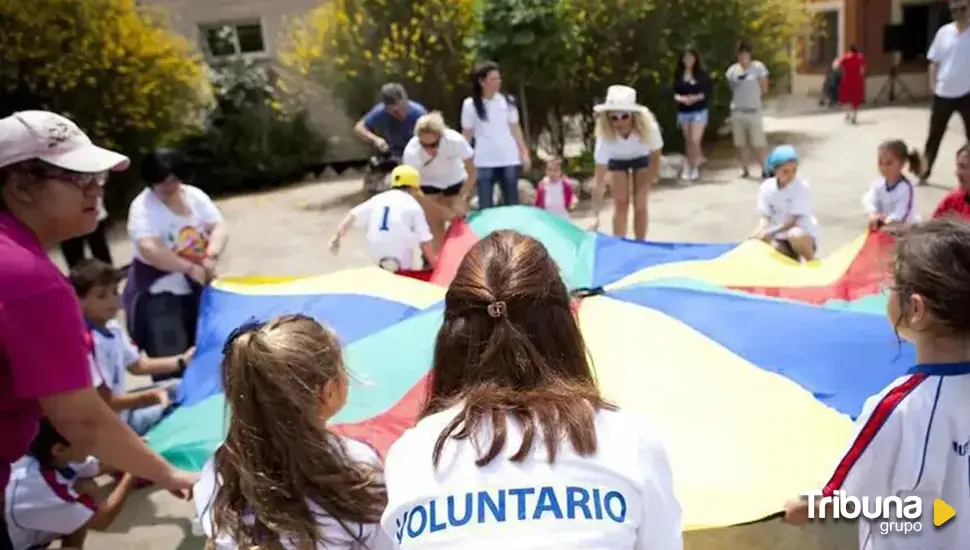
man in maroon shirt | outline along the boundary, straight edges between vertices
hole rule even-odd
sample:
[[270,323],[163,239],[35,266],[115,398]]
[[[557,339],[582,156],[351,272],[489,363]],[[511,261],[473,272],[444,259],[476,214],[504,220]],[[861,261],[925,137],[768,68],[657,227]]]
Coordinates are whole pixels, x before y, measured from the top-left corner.
[[958,150],[956,157],[956,173],[959,186],[944,197],[934,211],[933,218],[937,218],[949,215],[954,215],[970,219],[970,141]]

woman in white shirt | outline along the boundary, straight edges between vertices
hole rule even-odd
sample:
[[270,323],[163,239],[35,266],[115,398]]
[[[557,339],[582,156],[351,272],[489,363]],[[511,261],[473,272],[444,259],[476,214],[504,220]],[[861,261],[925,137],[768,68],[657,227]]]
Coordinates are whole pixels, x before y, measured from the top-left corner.
[[462,133],[467,140],[474,140],[474,161],[477,171],[479,209],[493,207],[493,193],[495,182],[499,183],[505,205],[513,205],[518,203],[518,180],[520,169],[529,170],[531,166],[531,157],[522,132],[517,106],[511,97],[501,92],[501,76],[498,64],[490,61],[482,64],[472,74],[472,96],[465,99],[461,111]]
[[415,126],[415,135],[407,144],[403,153],[403,163],[418,169],[423,196],[417,199],[425,209],[434,237],[434,248],[439,250],[444,234],[446,221],[462,216],[466,212],[470,194],[475,185],[477,176],[474,161],[474,152],[463,135],[447,126],[440,112],[435,111],[419,118]]
[[759,189],[757,209],[761,217],[758,226],[750,238],[761,240],[770,245],[778,252],[797,261],[801,259],[811,262],[817,249],[818,229],[817,222],[812,212],[812,207],[809,184],[797,175],[798,158],[796,150],[791,145],[783,145],[774,149],[767,158],[766,167],[771,176],[762,183]]
[[673,491],[669,461],[662,445],[644,426],[642,418],[626,414],[604,400],[596,386],[587,351],[558,268],[543,245],[531,237],[509,230],[493,232],[467,252],[446,295],[444,321],[436,339],[429,394],[416,426],[406,431],[389,451],[384,466],[389,501],[381,523],[400,549],[439,548],[529,550],[572,548],[600,548],[642,550],[682,550],[681,510]]
[[365,444],[330,432],[325,424],[347,403],[348,379],[337,336],[312,318],[302,315],[288,315],[263,323],[251,321],[230,334],[223,351],[222,381],[231,414],[226,439],[203,469],[202,477],[193,491],[197,516],[211,547],[221,550],[261,548],[267,550],[381,550],[392,547],[378,524],[386,499],[377,452]]
[[592,229],[599,229],[599,218],[606,186],[610,186],[614,206],[613,221],[613,234],[619,237],[626,237],[628,230],[628,214],[631,202],[631,193],[634,215],[634,234],[636,239],[645,241],[648,228],[648,202],[650,189],[657,178],[660,166],[663,143],[660,128],[653,114],[645,107],[637,103],[636,90],[626,86],[612,86],[608,89],[605,103],[593,107],[596,114],[596,140],[594,152],[595,169],[594,206],[595,218]]
[[[142,162],[142,177],[147,186],[131,203],[128,218],[128,235],[134,247],[134,255],[123,297],[129,334],[152,357],[166,357],[180,354],[194,345],[195,327],[202,287],[216,277],[216,264],[227,243],[228,233],[221,213],[207,194],[199,188],[184,184],[175,173],[180,163],[178,152],[167,149],[159,149],[147,155]],[[170,376],[152,376],[157,382]]]

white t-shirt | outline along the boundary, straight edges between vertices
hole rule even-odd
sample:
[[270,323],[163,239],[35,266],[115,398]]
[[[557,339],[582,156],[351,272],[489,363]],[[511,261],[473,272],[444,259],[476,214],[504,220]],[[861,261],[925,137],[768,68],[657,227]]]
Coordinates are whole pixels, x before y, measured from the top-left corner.
[[937,96],[947,98],[958,98],[970,93],[970,32],[966,31],[959,33],[955,23],[951,22],[939,28],[931,44],[927,54],[927,59],[938,65],[936,86],[934,92]]
[[886,223],[896,223],[913,224],[919,221],[915,208],[915,198],[913,185],[908,179],[904,178],[890,187],[884,178],[880,177],[875,181],[863,198],[863,203],[867,214],[882,214]]
[[[457,407],[423,419],[392,445],[384,465],[389,501],[382,520],[383,529],[404,549],[529,550],[580,548],[587,550],[682,550],[681,509],[673,493],[670,465],[664,448],[644,427],[641,419],[621,412],[601,411],[596,416],[598,451],[593,457],[580,457],[567,442],[559,449],[555,463],[550,466],[541,436],[536,438],[531,454],[519,464],[507,460],[518,448],[522,435],[518,423],[509,420],[506,448],[495,460],[480,468],[474,464],[477,456],[470,440],[450,440],[444,448],[437,471],[432,464],[432,449],[443,428],[461,411]],[[491,434],[480,434],[485,442]]]
[[108,322],[104,329],[91,328],[94,345],[94,351],[92,357],[92,379],[96,388],[103,384],[107,386],[113,395],[120,395],[126,393],[125,378],[128,367],[136,363],[140,358],[139,352],[129,338],[126,332],[117,321],[113,320]]
[[432,156],[422,147],[418,136],[413,136],[404,149],[403,158],[403,163],[415,167],[419,171],[421,179],[421,185],[441,189],[445,189],[466,181],[467,175],[464,162],[474,156],[474,152],[462,134],[449,128],[441,137],[436,155]]
[[376,263],[386,258],[392,258],[397,261],[401,269],[409,270],[414,268],[416,249],[420,244],[432,241],[432,235],[424,212],[417,200],[407,192],[399,189],[391,189],[372,197],[351,211],[355,219],[355,227],[366,227],[366,246],[369,257]]
[[[142,238],[151,237],[161,239],[164,245],[183,257],[195,261],[201,260],[205,255],[212,226],[223,221],[223,217],[214,203],[206,193],[193,186],[182,184],[181,188],[190,211],[189,216],[180,216],[171,211],[150,189],[146,188],[130,204],[128,219],[128,234],[133,244],[135,257],[144,262],[138,250],[137,243]],[[185,275],[180,273],[172,273],[159,279],[150,287],[149,292],[153,294],[167,292],[179,295],[187,295],[191,293],[191,287]]]
[[625,138],[618,135],[613,139],[596,138],[594,150],[594,160],[597,165],[606,165],[612,160],[630,160],[649,155],[655,151],[661,151],[664,145],[660,128],[654,117],[648,116],[650,136],[645,140],[635,131]]
[[10,539],[15,550],[23,550],[36,546],[42,547],[56,539],[73,533],[85,525],[97,513],[97,504],[89,497],[76,492],[73,485],[77,479],[89,477],[42,467],[33,456],[25,456],[13,465],[11,476],[5,491],[5,517]]
[[569,206],[566,199],[566,192],[567,180],[564,178],[554,181],[545,178],[539,182],[543,189],[544,210],[564,218],[569,219]]
[[478,115],[472,98],[465,98],[461,111],[461,125],[464,130],[472,130],[475,142],[474,161],[477,168],[496,168],[522,165],[518,145],[512,132],[511,126],[519,123],[519,113],[516,106],[510,103],[504,94],[499,93],[488,99],[483,99],[487,120],[482,120]]
[[[761,183],[759,190],[757,208],[760,215],[769,219],[772,226],[777,226],[783,224],[793,216],[798,217],[795,227],[800,228],[814,238],[818,238],[817,223],[812,213],[812,208],[809,184],[803,179],[797,177],[791,182],[779,190],[777,178],[770,178]],[[786,239],[789,231],[782,231],[775,235],[775,239]]]
[[[903,499],[912,495],[922,499],[923,518],[920,532],[882,534],[880,524],[859,519],[860,550],[966,549],[970,536],[970,514],[962,513],[970,508],[970,401],[966,397],[970,391],[970,364],[916,366],[908,375],[900,377],[879,393],[868,399],[856,423],[856,434],[823,491],[826,495],[840,490],[856,498],[897,496]],[[940,529],[933,527],[933,500],[939,498],[957,510],[956,516]],[[950,369],[951,375],[937,375]]]
[[[392,542],[383,532],[380,526],[376,524],[361,525],[348,523],[347,525],[364,544],[359,544],[338,521],[317,505],[310,503],[310,507],[318,518],[317,523],[321,541],[326,541],[319,545],[319,550],[387,550],[393,548]],[[214,469],[214,463],[211,458],[204,466],[199,480],[194,487],[193,496],[197,518],[206,536],[214,542],[217,550],[235,550],[239,547],[230,535],[221,532],[213,539],[214,528],[210,511],[220,483],[220,478]],[[337,436],[347,452],[348,458],[355,462],[379,465],[380,459],[376,452],[364,443],[341,436]],[[281,542],[287,550],[295,549],[291,541],[285,540]]]

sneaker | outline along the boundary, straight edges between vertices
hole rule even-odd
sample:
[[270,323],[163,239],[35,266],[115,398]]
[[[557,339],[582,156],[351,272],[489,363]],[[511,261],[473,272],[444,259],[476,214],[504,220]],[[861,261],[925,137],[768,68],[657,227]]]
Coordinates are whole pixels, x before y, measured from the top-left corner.
[[682,169],[681,176],[680,174],[680,179],[685,180],[689,180],[691,175],[691,168],[689,164],[685,162]]
[[746,179],[750,178],[750,173],[747,167],[746,167],[742,169],[741,178]]
[[696,181],[700,179],[699,172],[699,168],[695,166],[691,171],[689,178],[692,181]]

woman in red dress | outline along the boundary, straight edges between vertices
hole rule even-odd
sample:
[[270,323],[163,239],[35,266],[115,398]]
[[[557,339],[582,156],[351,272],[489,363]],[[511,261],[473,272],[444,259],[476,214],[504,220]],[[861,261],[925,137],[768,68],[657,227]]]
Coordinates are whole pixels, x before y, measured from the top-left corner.
[[834,67],[841,69],[842,75],[839,92],[839,100],[841,104],[847,105],[849,109],[846,113],[846,121],[856,124],[858,110],[865,98],[865,75],[866,61],[865,56],[858,51],[854,44],[849,46],[848,50],[834,62]]

